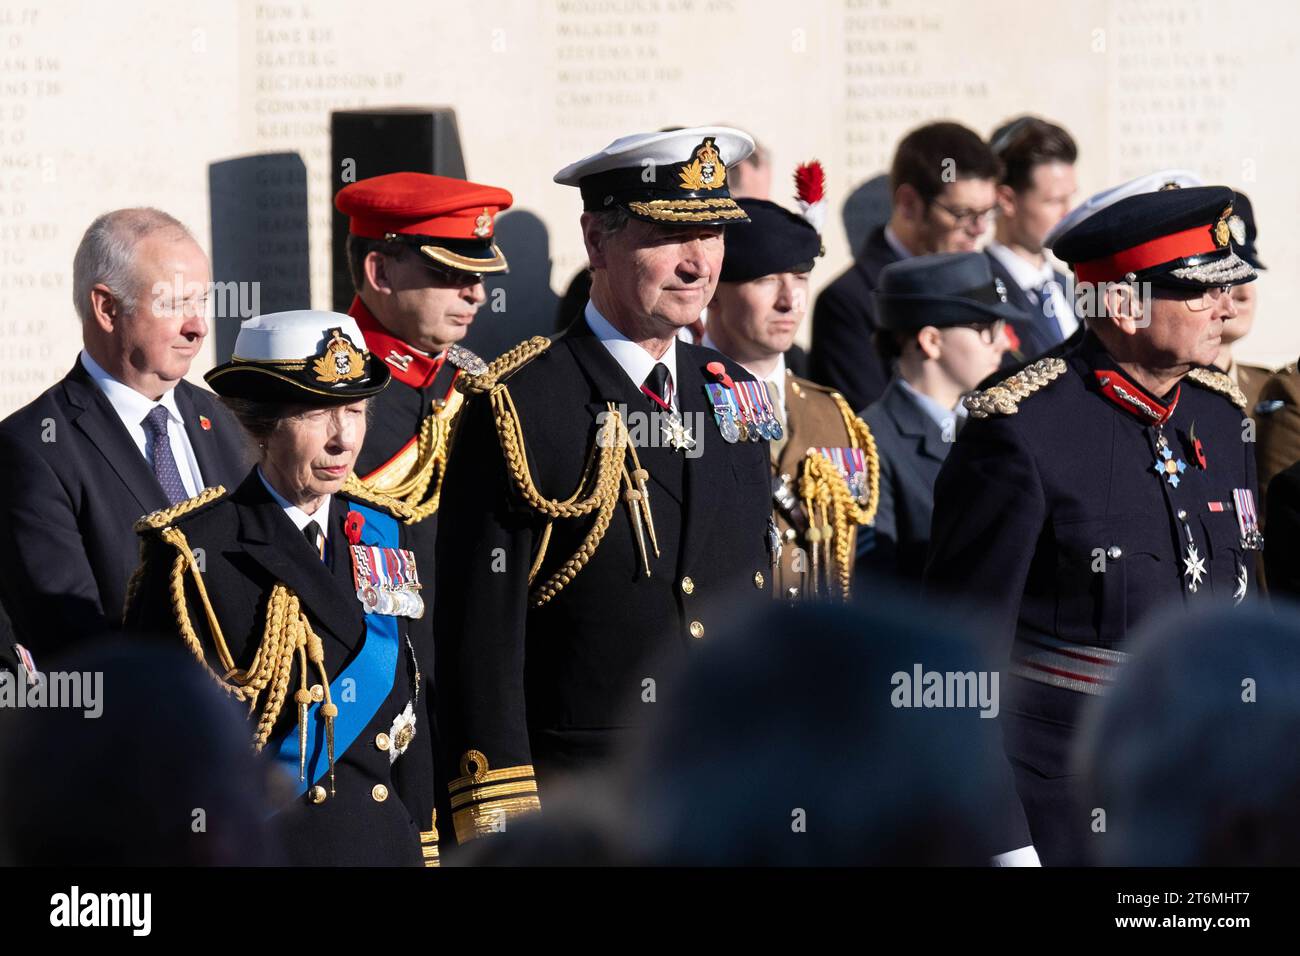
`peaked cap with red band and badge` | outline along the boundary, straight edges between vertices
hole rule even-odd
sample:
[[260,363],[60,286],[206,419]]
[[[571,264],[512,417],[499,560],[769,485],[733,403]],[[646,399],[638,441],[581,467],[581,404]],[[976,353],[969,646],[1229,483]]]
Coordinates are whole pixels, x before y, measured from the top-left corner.
[[496,215],[513,204],[511,192],[501,188],[428,173],[399,172],[364,179],[341,188],[334,199],[337,210],[349,217],[349,234],[369,239],[395,241],[409,245],[436,264],[449,269],[478,274],[507,272],[507,260],[493,241]]

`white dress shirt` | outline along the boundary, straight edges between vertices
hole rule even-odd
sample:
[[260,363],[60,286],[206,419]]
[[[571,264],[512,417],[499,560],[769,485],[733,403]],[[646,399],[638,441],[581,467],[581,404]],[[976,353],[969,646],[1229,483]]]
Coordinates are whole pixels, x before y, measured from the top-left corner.
[[257,469],[258,477],[277,504],[281,507],[300,532],[304,529],[309,522],[314,520],[328,539],[329,530],[328,521],[332,495],[326,495],[323,502],[314,513],[308,514],[298,507],[292,504],[270,484],[259,465]]
[[898,256],[900,260],[905,259],[912,258],[913,255],[902,242],[890,225],[886,224],[884,231],[884,237],[891,250]]
[[1056,320],[1063,338],[1068,338],[1079,327],[1079,322],[1066,298],[1065,291],[1057,280],[1052,266],[1045,258],[1041,267],[1037,267],[1009,248],[993,240],[986,248],[1007,270],[1015,282],[1023,291],[1036,293],[1046,283],[1050,283],[1051,314]]
[[670,406],[675,410],[679,409],[677,394],[676,338],[671,339],[668,350],[657,360],[638,344],[633,342],[617,329],[588,301],[585,311],[585,319],[594,334],[639,390],[656,364],[662,363],[668,368],[670,379]]
[[918,406],[940,429],[946,440],[954,440],[958,430],[965,422],[968,412],[960,398],[954,409],[947,409],[934,399],[918,390],[900,376],[899,385],[904,391]]
[[143,423],[155,406],[162,405],[167,411],[167,433],[173,455],[186,493],[192,497],[198,494],[206,485],[198,466],[197,460],[176,401],[174,388],[169,390],[156,402],[117,380],[102,368],[86,351],[82,350],[80,357],[81,364],[116,412],[140,452],[152,469],[153,458],[152,437]]

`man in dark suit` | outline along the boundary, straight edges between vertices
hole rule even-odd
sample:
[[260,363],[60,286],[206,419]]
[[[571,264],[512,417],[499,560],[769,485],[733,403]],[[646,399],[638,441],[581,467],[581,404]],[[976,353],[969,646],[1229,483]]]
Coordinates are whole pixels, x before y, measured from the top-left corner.
[[1079,327],[1068,294],[1068,278],[1052,267],[1045,254],[1044,241],[1051,230],[1066,214],[1078,186],[1074,168],[1078,153],[1073,137],[1061,127],[1032,116],[1024,116],[1004,124],[993,135],[989,145],[1004,167],[997,193],[998,214],[993,241],[985,248],[995,275],[1007,286],[1009,302],[1024,314],[1010,323],[1010,346],[1003,361],[1008,367],[1035,359],[1071,336]]
[[83,349],[67,376],[0,424],[0,554],[0,593],[18,639],[36,657],[119,627],[127,583],[140,558],[131,527],[139,516],[189,498],[207,486],[235,484],[245,469],[246,451],[238,425],[210,393],[189,384],[183,378],[207,336],[206,301],[210,282],[207,258],[184,226],[158,209],[124,209],[102,215],[89,227],[76,252],[73,270],[74,304],[82,323]]
[[668,668],[721,627],[734,608],[766,603],[775,542],[769,495],[767,435],[776,435],[768,394],[740,366],[677,337],[713,297],[723,255],[723,226],[748,220],[726,191],[726,166],[747,156],[753,142],[742,132],[718,126],[626,137],[556,174],[557,182],[580,187],[585,210],[580,223],[593,271],[592,296],[581,319],[552,341],[539,337],[513,348],[460,386],[469,395],[457,425],[452,460],[475,460],[478,468],[449,470],[440,510],[435,611],[438,725],[449,768],[460,771],[449,787],[455,833],[459,843],[504,828],[512,816],[532,810],[565,773],[609,765],[653,702],[667,707],[675,684]]
[[986,256],[974,252],[916,257],[884,267],[874,297],[882,329],[876,335],[883,359],[895,371],[883,396],[862,414],[874,436],[880,460],[880,500],[875,523],[876,545],[859,560],[859,569],[919,581],[929,547],[934,483],[966,414],[960,399],[998,366],[1005,347],[1004,324],[1024,316],[1008,302],[1005,288],[996,284]]
[[863,409],[882,395],[889,376],[871,339],[878,325],[871,300],[882,267],[912,255],[973,251],[992,218],[995,207],[995,187],[1001,170],[996,156],[976,133],[956,123],[941,122],[924,125],[905,136],[896,150],[889,177],[893,209],[888,223],[871,233],[852,266],[819,294],[814,311],[808,377],[841,393],[853,408]]
[[1254,448],[1243,428],[1245,399],[1226,374],[1208,369],[1218,351],[1222,326],[1236,314],[1230,286],[1254,279],[1255,271],[1234,253],[1230,226],[1233,192],[1218,186],[1137,194],[1115,203],[1071,229],[1052,248],[1071,265],[1088,329],[1080,346],[1060,358],[1042,359],[991,389],[966,397],[971,419],[950,452],[936,483],[931,547],[923,584],[932,600],[960,599],[982,613],[990,628],[993,663],[1009,671],[1001,692],[1005,747],[1016,776],[1021,821],[1007,846],[1033,844],[1044,864],[1081,864],[1099,818],[1082,798],[1069,753],[1090,697],[1105,695],[1125,665],[1134,629],[1172,605],[1200,612],[1216,604],[1241,603],[1251,594],[1257,551],[1262,545],[1256,502]]

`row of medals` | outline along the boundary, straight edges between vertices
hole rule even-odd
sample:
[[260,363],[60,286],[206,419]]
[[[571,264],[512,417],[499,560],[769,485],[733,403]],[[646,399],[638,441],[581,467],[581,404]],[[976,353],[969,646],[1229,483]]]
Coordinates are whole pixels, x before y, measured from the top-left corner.
[[422,598],[417,592],[409,590],[394,590],[367,585],[357,590],[357,598],[369,612],[387,615],[394,615],[415,618],[422,617],[424,610],[424,603]]
[[715,405],[715,414],[718,419],[721,433],[727,442],[734,443],[738,441],[781,440],[783,436],[783,429],[781,424],[769,410],[755,405],[756,418],[752,420],[737,420],[734,410],[730,405],[720,406]]

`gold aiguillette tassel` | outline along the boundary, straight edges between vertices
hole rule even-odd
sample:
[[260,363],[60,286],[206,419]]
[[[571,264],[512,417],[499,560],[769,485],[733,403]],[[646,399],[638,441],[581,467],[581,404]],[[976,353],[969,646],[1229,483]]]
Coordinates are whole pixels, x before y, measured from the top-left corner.
[[812,596],[816,597],[818,593],[818,556],[821,531],[814,523],[809,528],[806,534],[806,540],[810,546],[811,592]]
[[651,576],[642,524],[642,517],[640,509],[640,492],[630,488],[624,493],[632,519],[638,545],[647,577]]
[[647,483],[648,471],[638,466],[633,473],[641,498],[642,506],[644,510],[647,528],[656,558],[660,558],[660,551],[657,544],[657,538],[650,506],[650,501]]

